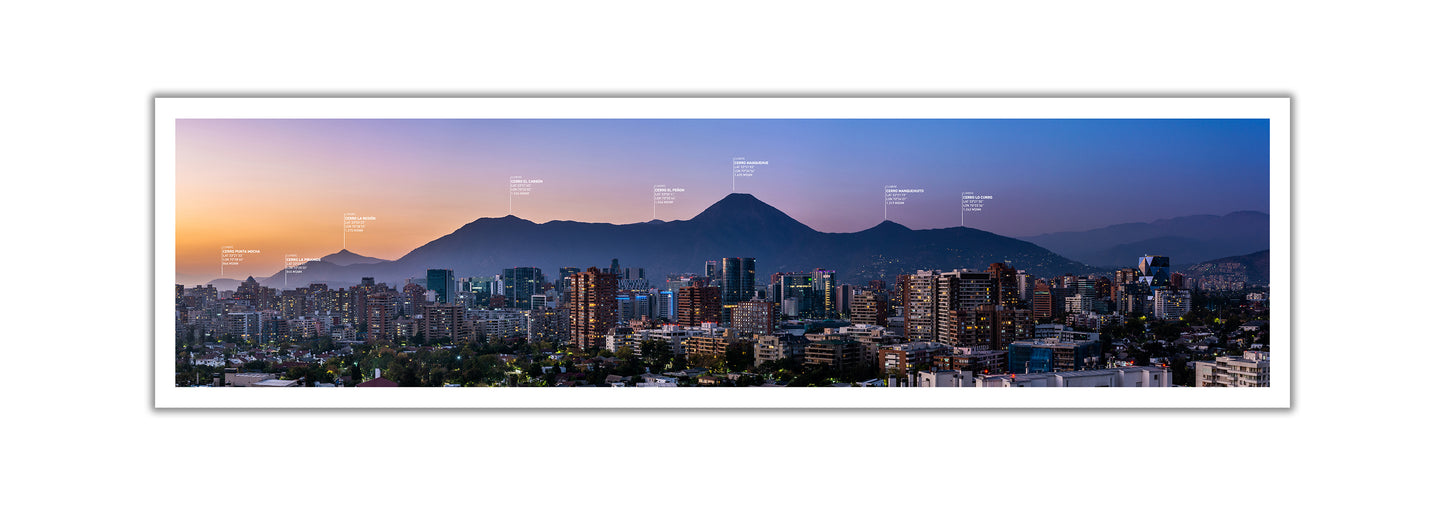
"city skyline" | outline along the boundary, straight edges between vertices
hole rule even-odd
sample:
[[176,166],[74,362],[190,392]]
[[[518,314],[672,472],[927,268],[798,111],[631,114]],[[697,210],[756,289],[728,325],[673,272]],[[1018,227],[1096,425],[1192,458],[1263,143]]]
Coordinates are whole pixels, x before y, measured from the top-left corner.
[[[968,214],[967,226],[1015,237],[1198,214],[1223,214],[1243,210],[1268,211],[1268,120],[664,120],[177,120],[177,276],[219,278],[220,247],[261,250],[225,276],[269,275],[280,269],[285,254],[316,258],[343,249],[342,214],[372,217],[359,233],[344,234],[347,250],[390,260],[478,218],[514,215],[539,223],[555,220],[619,223],[688,219],[730,192],[752,193],[820,232],[855,232],[883,222],[883,186],[922,190],[902,205],[888,206],[888,219],[915,229],[957,227],[960,219],[959,197],[963,190],[993,196],[982,212]],[[733,158],[765,162],[751,176],[731,177]],[[532,182],[529,194],[509,197],[509,179],[515,175]],[[671,204],[654,203],[653,185],[675,189]]]
[[[588,119],[190,120],[196,113],[169,116],[176,142],[176,209],[177,247],[219,248],[228,277],[259,276],[197,284],[178,275],[174,290],[176,387],[678,387],[1091,388],[1270,387],[1270,257],[1282,215],[1279,171],[1288,124],[1278,112],[1221,109],[1227,100],[1176,117],[1265,119],[881,119],[878,101],[847,102],[869,119],[605,119],[668,117],[673,102],[567,101],[566,111]],[[808,107],[779,111],[784,102],[709,101],[739,118],[851,118],[843,102],[808,101]],[[1015,113],[925,110],[926,101],[896,102],[912,117],[1014,117]],[[500,109],[494,101],[486,111],[432,112],[420,116],[531,118],[536,108]],[[408,117],[349,110],[305,112],[295,118]],[[213,236],[211,245],[184,237],[183,229]],[[1063,117],[1096,118],[1110,113],[1074,111]],[[253,109],[241,117],[266,118],[278,113]],[[1153,116],[1120,109],[1126,118]]]

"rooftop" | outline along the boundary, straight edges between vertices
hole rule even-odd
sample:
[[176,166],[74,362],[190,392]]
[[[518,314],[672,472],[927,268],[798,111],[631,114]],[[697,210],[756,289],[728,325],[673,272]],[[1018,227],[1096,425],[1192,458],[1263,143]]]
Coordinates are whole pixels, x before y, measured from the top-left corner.
[[357,387],[399,387],[399,384],[390,380],[383,378],[377,378],[358,384]]

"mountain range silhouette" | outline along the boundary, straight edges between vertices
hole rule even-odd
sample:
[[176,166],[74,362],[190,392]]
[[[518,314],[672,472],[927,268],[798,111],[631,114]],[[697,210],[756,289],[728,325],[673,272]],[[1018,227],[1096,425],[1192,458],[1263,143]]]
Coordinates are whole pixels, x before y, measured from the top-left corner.
[[[616,257],[623,267],[643,267],[655,286],[670,273],[703,273],[705,261],[729,257],[755,257],[758,283],[766,283],[773,272],[811,271],[817,267],[837,271],[839,283],[861,284],[870,279],[886,279],[891,285],[897,275],[923,269],[985,269],[991,262],[1005,262],[1035,275],[1051,276],[1091,271],[1089,267],[1058,255],[1031,243],[971,228],[913,230],[892,221],[884,221],[871,228],[853,233],[821,233],[749,194],[732,193],[688,220],[617,224],[556,221],[537,223],[514,216],[477,219],[392,261],[369,258],[358,264],[355,254],[325,257],[346,262],[315,261],[304,264],[302,274],[290,274],[287,285],[294,287],[315,281],[347,287],[365,277],[398,285],[408,278],[424,278],[427,268],[452,268],[458,277],[491,276],[513,266],[540,267],[548,280],[555,279],[560,267],[605,267]],[[281,286],[282,272],[260,281],[268,286]]]

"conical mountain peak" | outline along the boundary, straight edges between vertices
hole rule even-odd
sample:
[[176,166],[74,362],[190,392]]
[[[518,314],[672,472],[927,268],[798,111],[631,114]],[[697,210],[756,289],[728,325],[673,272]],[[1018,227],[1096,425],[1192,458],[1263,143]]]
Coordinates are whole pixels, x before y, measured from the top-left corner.
[[893,232],[898,231],[902,232],[911,231],[912,229],[891,220],[884,220],[877,225],[864,231],[867,232]]
[[369,257],[352,252],[344,248],[336,253],[320,257],[322,261],[341,266],[356,264],[365,264],[376,263],[385,261],[384,259]]
[[758,211],[769,211],[782,213],[775,208],[767,204],[750,194],[744,193],[731,193],[722,199],[716,202],[698,215],[698,217],[723,212]]
[[691,222],[699,224],[710,223],[743,223],[756,225],[765,224],[793,228],[811,229],[778,209],[749,194],[743,193],[732,193],[710,206],[693,218]]

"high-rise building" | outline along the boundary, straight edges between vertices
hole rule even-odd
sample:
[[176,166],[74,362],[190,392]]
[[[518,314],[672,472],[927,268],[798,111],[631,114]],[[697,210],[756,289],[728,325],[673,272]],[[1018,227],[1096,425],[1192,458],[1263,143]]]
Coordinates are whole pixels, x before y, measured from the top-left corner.
[[718,279],[721,274],[721,270],[719,264],[720,262],[716,260],[709,260],[705,262],[704,277],[711,279]]
[[1123,268],[1115,271],[1114,274],[1111,297],[1116,303],[1121,300],[1120,293],[1123,287],[1129,285],[1137,284],[1138,280],[1138,270],[1134,268]]
[[1115,287],[1116,295],[1115,299],[1118,309],[1122,314],[1131,315],[1146,314],[1151,313],[1153,309],[1150,300],[1151,292],[1148,286],[1137,283],[1132,283]]
[[[1096,303],[1100,301],[1111,301],[1113,298],[1113,281],[1107,276],[1100,276],[1092,280],[1093,284],[1094,296]],[[1095,311],[1098,312],[1106,312],[1104,311]]]
[[1035,279],[1033,275],[1029,274],[1021,270],[1017,272],[1017,280],[1020,299],[1024,307],[1031,303],[1033,294],[1033,290],[1035,283]]
[[721,301],[723,308],[722,318],[730,319],[731,311],[739,302],[752,299],[754,295],[755,273],[755,258],[738,258],[725,258],[720,261],[721,273]]
[[[808,273],[776,273],[777,282],[773,286],[773,302],[791,310],[783,310],[783,315],[795,317],[800,316],[809,316],[814,314],[814,305],[815,297],[813,291],[812,275]],[[785,303],[790,299],[794,301],[790,304]]]
[[539,292],[538,288],[544,281],[541,269],[534,267],[515,267],[505,269],[502,274],[503,284],[503,294],[505,298],[506,307],[513,308],[527,308],[530,304],[531,297]]
[[645,292],[640,292],[619,290],[616,298],[618,309],[617,314],[619,326],[626,326],[628,322],[636,320],[645,320],[651,318],[653,301],[652,294]]
[[487,338],[488,342],[499,343],[527,337],[530,331],[528,312],[520,309],[513,309],[504,308],[477,311],[468,318],[475,332]]
[[572,292],[571,281],[574,274],[581,272],[577,267],[564,267],[559,269],[559,273],[557,290],[559,291],[559,301],[560,307],[565,307],[569,299]]
[[427,269],[427,284],[426,288],[436,293],[436,302],[442,304],[450,304],[454,302],[455,296],[456,285],[453,271],[449,269]]
[[343,324],[354,325],[358,324],[357,315],[359,309],[356,304],[355,295],[355,291],[349,291],[342,288],[330,293],[332,293],[334,313],[341,318]]
[[1139,258],[1139,264],[1138,268],[1139,272],[1138,282],[1152,286],[1166,285],[1170,279],[1170,264],[1169,257],[1148,255]]
[[556,307],[543,307],[528,311],[528,340],[533,342],[540,341],[560,342],[568,338],[568,321],[563,310]]
[[670,322],[675,322],[677,318],[677,301],[676,292],[672,290],[653,290],[653,303],[650,316],[654,319],[663,320]]
[[1191,310],[1191,294],[1188,290],[1158,289],[1153,292],[1154,302],[1153,313],[1156,318],[1165,319],[1179,319]]
[[549,307],[552,308],[558,308],[558,302],[555,297],[555,291],[547,291],[549,292],[532,295],[529,305],[523,309],[531,310]]
[[851,310],[851,302],[855,287],[851,285],[843,284],[836,287],[834,291],[834,297],[837,313],[849,313]]
[[1017,309],[1002,305],[983,305],[957,311],[956,316],[960,328],[957,336],[943,341],[954,346],[962,346],[1000,350],[1006,349],[1009,344],[1015,341],[1029,339],[1033,334],[1033,326],[1032,311],[1025,309]]
[[476,276],[470,278],[468,283],[471,294],[471,300],[476,306],[484,305],[489,302],[493,294],[494,283],[492,278],[486,277]]
[[401,302],[402,306],[401,313],[408,318],[414,318],[422,314],[422,309],[426,303],[425,296],[426,289],[419,285],[409,282],[402,288],[402,297]]
[[574,267],[563,267],[559,269],[559,281],[563,282],[565,286],[570,286],[571,275],[582,272],[581,269]]
[[1181,273],[1175,272],[1170,275],[1168,286],[1173,289],[1178,290],[1186,289],[1185,283],[1186,277]]
[[585,272],[575,274],[571,277],[573,293],[568,303],[569,321],[569,331],[572,345],[582,348],[600,348],[605,342],[605,336],[616,324],[617,318],[616,311],[617,275],[591,267]]
[[939,332],[935,340],[946,342],[957,340],[962,330],[957,317],[959,311],[966,311],[979,306],[991,305],[996,298],[998,283],[989,273],[961,269],[940,274],[937,288],[939,292],[937,298],[936,317],[939,323]]
[[937,340],[940,324],[937,317],[938,271],[928,271],[920,270],[915,274],[908,276],[906,283],[900,282],[899,287],[906,287],[906,292],[903,296],[905,329],[905,337],[910,341],[930,341]]
[[905,311],[906,336],[910,341],[919,340],[947,342],[957,340],[961,330],[961,322],[957,319],[958,311],[990,304],[995,285],[988,273],[960,269],[948,272],[930,271],[919,271],[908,278],[908,296]]
[[717,323],[721,321],[721,287],[707,286],[700,282],[680,289],[677,298],[677,321],[680,326],[699,326],[706,322]]
[[1072,294],[1065,297],[1064,312],[1071,314],[1085,313],[1094,311],[1095,296],[1095,284],[1087,280],[1078,280],[1074,285]]
[[812,273],[813,294],[815,298],[813,306],[813,317],[826,318],[836,315],[838,308],[835,297],[836,283],[836,271],[821,269],[815,269]]
[[250,303],[253,308],[258,308],[260,304],[261,293],[263,289],[257,280],[252,276],[248,276],[245,280],[241,282],[232,297],[234,299],[244,300]]
[[733,311],[731,319],[732,328],[738,333],[771,334],[774,328],[775,305],[771,301],[757,300],[741,301]]
[[1022,298],[1019,290],[1018,271],[1003,263],[992,263],[988,269],[989,278],[991,283],[990,304],[1006,306],[1010,308],[1020,308]]
[[473,335],[467,331],[464,325],[465,308],[457,306],[442,304],[433,304],[425,307],[423,311],[423,332],[425,339],[429,342],[458,342],[471,339]]
[[911,274],[901,274],[896,277],[894,288],[889,293],[890,300],[889,305],[891,313],[890,316],[897,316],[901,317],[905,316],[906,309],[909,290],[908,283],[911,278]]
[[294,290],[287,290],[282,292],[280,300],[280,309],[282,317],[289,320],[303,315],[307,313],[306,309],[307,303],[305,288]]
[[370,339],[388,339],[395,335],[395,320],[400,311],[402,303],[401,298],[396,292],[386,291],[370,294],[367,298],[366,316],[367,332]]
[[851,298],[850,311],[850,321],[854,324],[861,324],[886,326],[888,311],[886,291],[882,293],[872,290],[855,290]]
[[1049,279],[1041,279],[1033,281],[1033,320],[1039,321],[1052,320],[1053,316],[1053,289],[1049,284]]
[[244,340],[258,340],[261,334],[260,323],[260,314],[252,311],[225,312],[223,332],[227,335]]

